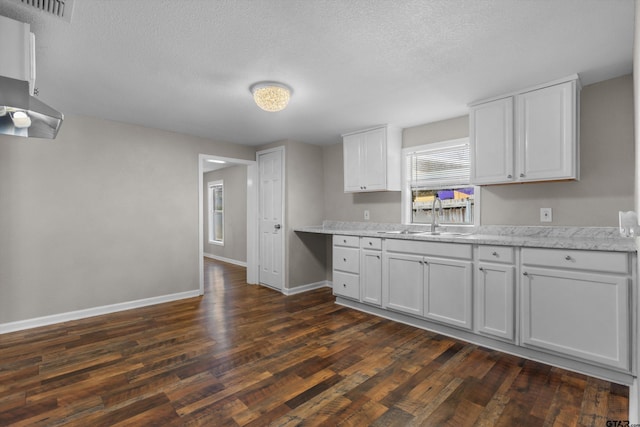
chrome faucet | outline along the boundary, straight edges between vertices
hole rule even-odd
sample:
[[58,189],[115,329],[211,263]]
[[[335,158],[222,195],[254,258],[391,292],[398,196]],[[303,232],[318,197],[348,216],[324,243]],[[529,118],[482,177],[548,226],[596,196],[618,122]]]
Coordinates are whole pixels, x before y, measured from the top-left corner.
[[[432,209],[432,216],[431,233],[436,233],[436,230],[439,226],[438,221],[438,217],[439,217],[442,210],[442,203],[438,196],[437,192],[436,194],[433,202]],[[436,204],[438,204],[438,208],[436,212]]]

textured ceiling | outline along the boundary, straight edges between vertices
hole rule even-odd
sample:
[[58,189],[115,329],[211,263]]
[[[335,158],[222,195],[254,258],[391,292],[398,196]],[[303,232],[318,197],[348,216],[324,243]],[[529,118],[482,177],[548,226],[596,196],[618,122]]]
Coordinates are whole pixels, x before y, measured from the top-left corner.
[[[407,127],[467,114],[467,103],[579,72],[584,85],[632,72],[634,0],[258,0],[76,0],[71,24],[9,0],[0,0],[0,15],[30,23],[36,36],[37,82],[41,100],[64,112],[98,117],[243,144],[255,145],[286,139],[324,145],[340,141],[339,134],[384,123]],[[253,104],[248,86],[260,80],[279,80],[293,87],[294,93],[288,108],[280,113],[266,113]]]

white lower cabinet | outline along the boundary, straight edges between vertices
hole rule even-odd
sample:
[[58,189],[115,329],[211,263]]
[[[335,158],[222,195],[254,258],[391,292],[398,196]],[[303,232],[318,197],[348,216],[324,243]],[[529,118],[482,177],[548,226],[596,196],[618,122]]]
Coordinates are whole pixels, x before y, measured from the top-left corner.
[[456,336],[456,328],[463,339],[469,339],[469,331],[484,345],[497,344],[498,349],[508,347],[514,353],[571,368],[579,363],[581,372],[595,372],[606,377],[606,371],[629,375],[634,364],[632,356],[633,332],[631,301],[636,288],[632,265],[637,257],[624,252],[527,248],[456,243],[347,236],[333,236],[333,280],[334,294],[366,311],[366,305],[389,311],[391,317],[409,315],[429,328]]
[[[361,242],[360,259],[361,268],[360,275],[360,300],[365,303],[380,306],[382,305],[382,254],[379,245],[381,239],[377,239],[363,238]],[[372,249],[371,246],[376,247],[377,242],[377,249]]]
[[386,308],[422,317],[442,323],[466,329],[472,329],[472,261],[435,257],[431,254],[458,256],[471,258],[471,246],[444,243],[414,244],[410,242],[399,243],[389,240],[391,249],[415,252],[410,254],[385,251],[384,260],[386,275],[383,281],[386,293],[384,304]]
[[384,257],[384,261],[386,268],[385,286],[386,294],[385,308],[420,316],[424,314],[423,306],[424,286],[424,256],[401,254],[391,254],[387,253]]
[[359,299],[360,292],[359,237],[355,236],[345,236],[335,235],[333,239],[333,291],[334,295],[355,299]]
[[488,246],[478,246],[478,260],[475,271],[474,295],[475,309],[475,332],[511,342],[515,342],[515,333],[516,329],[515,322],[515,278],[514,249],[510,247]]
[[452,260],[426,257],[424,265],[426,270],[424,288],[424,317],[432,320],[466,329],[472,329],[472,263],[468,261]]
[[[603,253],[600,259],[597,252],[534,249],[524,248],[522,252],[521,300],[522,304],[522,345],[537,348],[624,370],[630,370],[630,315],[628,257],[622,253]],[[599,259],[603,270],[613,270],[615,265],[625,269],[618,274],[601,273]]]
[[507,340],[513,342],[515,338],[515,267],[511,265],[494,264],[479,262],[476,271],[475,301],[476,305],[476,329],[478,333]]
[[382,258],[381,245],[382,239],[352,236],[335,235],[333,239],[333,293],[338,296],[352,299],[378,306],[382,305]]

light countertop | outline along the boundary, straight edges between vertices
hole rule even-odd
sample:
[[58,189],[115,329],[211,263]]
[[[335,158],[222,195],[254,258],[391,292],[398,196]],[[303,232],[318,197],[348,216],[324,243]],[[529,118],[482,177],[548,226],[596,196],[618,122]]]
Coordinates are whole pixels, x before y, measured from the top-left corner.
[[[322,225],[298,227],[293,230],[297,232],[346,235],[422,241],[437,241],[441,242],[530,247],[612,251],[623,252],[637,252],[635,239],[630,237],[621,237],[617,227],[554,227],[532,226],[481,226],[476,228],[447,226],[440,228],[444,233],[439,235],[419,234],[392,234],[388,231],[429,231],[429,227],[412,225],[353,222],[324,221]],[[460,233],[462,234],[446,234],[447,232]]]

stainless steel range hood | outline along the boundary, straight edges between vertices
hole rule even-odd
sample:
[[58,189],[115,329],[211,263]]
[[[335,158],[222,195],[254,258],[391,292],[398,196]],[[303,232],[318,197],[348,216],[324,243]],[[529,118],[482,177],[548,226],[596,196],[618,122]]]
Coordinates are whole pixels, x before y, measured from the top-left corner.
[[29,137],[55,139],[64,118],[63,114],[30,95],[28,82],[7,77],[0,76],[0,134]]
[[35,89],[35,36],[30,31],[30,25],[0,15],[0,134],[5,134],[18,136],[55,139],[63,119],[63,114],[45,104],[33,96]]

